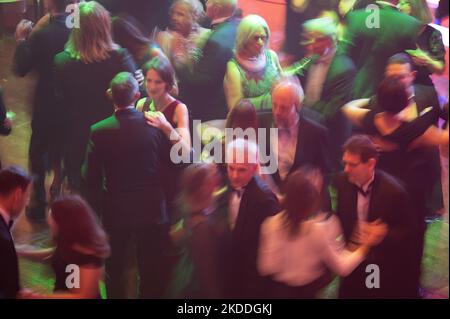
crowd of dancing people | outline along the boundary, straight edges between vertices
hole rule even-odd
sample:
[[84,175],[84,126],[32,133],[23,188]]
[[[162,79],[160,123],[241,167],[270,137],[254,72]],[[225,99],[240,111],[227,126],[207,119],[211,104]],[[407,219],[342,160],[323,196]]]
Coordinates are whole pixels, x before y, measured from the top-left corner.
[[[287,1],[287,33],[283,56],[270,49],[271,31],[265,17],[252,14],[244,16],[237,0],[186,0],[158,1],[133,11],[119,1],[84,1],[77,4],[79,27],[67,28],[67,4],[79,1],[43,0],[47,13],[34,25],[25,19],[18,24],[15,34],[17,46],[11,65],[16,75],[22,77],[34,71],[38,76],[33,99],[28,171],[15,165],[0,169],[0,298],[101,298],[99,283],[105,281],[107,298],[316,298],[338,276],[338,298],[420,298],[421,268],[427,217],[442,205],[441,169],[448,168],[448,107],[438,95],[430,76],[445,72],[445,49],[440,32],[430,25],[433,18],[425,0],[403,0],[393,3],[363,0],[345,1]],[[23,210],[31,223],[48,223],[54,246],[42,249],[15,247],[10,228]],[[51,260],[55,281],[53,294],[42,294],[19,284],[19,257],[40,261]],[[0,134],[7,135],[15,129],[3,101],[0,90]],[[78,268],[79,285],[70,285],[73,273],[67,270]],[[376,13],[380,24],[375,29],[366,23]],[[142,11],[153,10],[149,22],[142,18]],[[377,10],[365,10],[369,4]]]

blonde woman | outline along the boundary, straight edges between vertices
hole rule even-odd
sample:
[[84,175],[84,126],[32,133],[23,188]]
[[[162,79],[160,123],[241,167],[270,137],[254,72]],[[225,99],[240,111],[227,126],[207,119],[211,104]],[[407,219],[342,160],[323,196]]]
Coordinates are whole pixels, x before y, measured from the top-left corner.
[[266,22],[262,17],[255,15],[247,15],[240,23],[237,30],[235,56],[228,62],[224,82],[224,89],[228,107],[230,110],[242,99],[249,99],[257,110],[271,109],[272,105],[270,93],[271,86],[280,78],[282,70],[276,53],[268,48],[270,36],[270,31]]
[[126,50],[121,48],[113,42],[111,34],[111,23],[109,13],[98,3],[94,1],[80,3],[79,7],[80,19],[80,28],[74,28],[72,31],[64,51],[56,55],[55,60],[57,90],[61,111],[61,121],[65,121],[65,132],[54,132],[66,137],[60,140],[65,147],[64,152],[65,166],[68,177],[69,185],[72,191],[80,191],[80,171],[84,156],[91,125],[110,116],[113,111],[113,106],[106,94],[110,82],[115,75],[122,71],[135,72],[136,67],[131,57]]

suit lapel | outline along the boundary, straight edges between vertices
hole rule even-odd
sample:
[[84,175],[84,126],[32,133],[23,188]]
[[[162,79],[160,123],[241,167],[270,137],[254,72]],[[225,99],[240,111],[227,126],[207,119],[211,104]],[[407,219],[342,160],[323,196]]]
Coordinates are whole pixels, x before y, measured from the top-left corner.
[[[414,88],[414,102],[415,100],[418,116],[427,106],[425,105],[426,101],[424,101],[423,97],[423,93],[420,87],[420,86],[415,85]],[[429,106],[431,106],[430,104]]]
[[241,233],[243,229],[246,229],[246,224],[249,218],[249,214],[250,210],[248,206],[249,206],[249,198],[251,198],[252,191],[255,183],[255,177],[252,178],[252,179],[246,187],[241,199],[238,214],[234,231],[235,235]]
[[296,150],[295,151],[294,160],[291,167],[289,171],[289,175],[290,174],[300,165],[305,149],[305,137],[304,130],[303,119],[301,115],[299,115],[299,120],[297,136]]
[[342,172],[342,188],[338,186],[339,191],[338,196],[337,202],[339,203],[338,211],[340,212],[340,217],[342,224],[343,230],[347,241],[349,241],[355,228],[356,224],[358,220],[357,205],[357,191],[356,186],[349,182],[347,177]]
[[370,222],[374,221],[379,218],[380,218],[383,212],[381,210],[379,206],[380,203],[384,203],[386,200],[383,196],[383,191],[380,187],[380,182],[381,176],[379,172],[375,170],[375,175],[370,198],[368,213],[368,222]]

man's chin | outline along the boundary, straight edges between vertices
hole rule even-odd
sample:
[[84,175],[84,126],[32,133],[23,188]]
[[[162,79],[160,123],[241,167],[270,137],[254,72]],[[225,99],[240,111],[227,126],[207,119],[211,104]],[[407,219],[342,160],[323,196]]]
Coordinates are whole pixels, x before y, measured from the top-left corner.
[[232,187],[232,188],[237,189],[241,188],[242,186],[242,184],[240,184],[230,183]]

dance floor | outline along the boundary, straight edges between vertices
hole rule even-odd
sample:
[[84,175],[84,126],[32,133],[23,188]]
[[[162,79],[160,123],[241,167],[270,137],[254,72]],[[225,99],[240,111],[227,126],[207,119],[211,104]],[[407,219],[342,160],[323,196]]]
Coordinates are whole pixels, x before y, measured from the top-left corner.
[[[11,71],[11,63],[15,45],[15,41],[11,35],[3,34],[0,38],[0,86],[2,86],[7,107],[16,114],[13,131],[9,137],[0,137],[0,157],[4,166],[15,164],[28,168],[28,160],[27,155],[30,136],[30,106],[35,82],[32,75],[22,78],[15,77]],[[426,246],[423,261],[423,271],[422,284],[426,291],[426,298],[448,298],[449,272],[449,235],[448,212],[446,212],[447,220],[437,219],[429,222],[426,238]],[[283,39],[285,5],[283,0],[246,0],[239,3],[245,14],[250,13],[260,14],[267,19],[273,34],[271,42],[271,46],[277,51],[281,51]],[[20,259],[20,270],[22,286],[31,288],[41,292],[50,292],[53,286],[53,276],[50,266],[45,263],[38,263]],[[17,243],[39,247],[44,247],[51,244],[48,229],[45,225],[37,225],[29,223],[23,214],[14,226],[13,234]],[[446,75],[434,78],[440,95],[448,98],[448,62]],[[322,294],[322,298],[335,298],[337,283],[333,282]],[[446,23],[448,37],[448,19]]]

